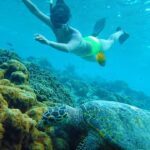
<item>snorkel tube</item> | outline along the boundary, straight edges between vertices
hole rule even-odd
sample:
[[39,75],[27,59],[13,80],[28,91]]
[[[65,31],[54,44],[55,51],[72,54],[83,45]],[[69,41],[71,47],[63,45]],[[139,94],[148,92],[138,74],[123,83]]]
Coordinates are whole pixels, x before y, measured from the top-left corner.
[[51,13],[53,5],[53,0],[50,0],[50,13]]

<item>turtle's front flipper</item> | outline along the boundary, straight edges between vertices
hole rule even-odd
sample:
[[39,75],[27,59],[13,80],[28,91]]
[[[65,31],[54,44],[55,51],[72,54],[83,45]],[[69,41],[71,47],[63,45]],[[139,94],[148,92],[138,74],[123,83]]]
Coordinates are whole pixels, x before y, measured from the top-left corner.
[[91,132],[91,133],[88,134],[78,145],[76,149],[77,150],[100,150],[100,140],[98,140],[96,135]]

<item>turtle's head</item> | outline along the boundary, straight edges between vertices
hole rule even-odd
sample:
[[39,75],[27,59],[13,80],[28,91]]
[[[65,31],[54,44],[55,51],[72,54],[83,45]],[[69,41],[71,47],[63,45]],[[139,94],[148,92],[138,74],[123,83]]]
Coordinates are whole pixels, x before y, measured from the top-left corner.
[[73,108],[66,105],[59,105],[54,107],[49,107],[48,111],[46,111],[43,115],[41,120],[40,123],[42,122],[43,125],[51,125],[49,126],[59,125],[64,124],[62,125],[67,124],[69,124],[70,119],[70,115],[68,109],[69,108]]

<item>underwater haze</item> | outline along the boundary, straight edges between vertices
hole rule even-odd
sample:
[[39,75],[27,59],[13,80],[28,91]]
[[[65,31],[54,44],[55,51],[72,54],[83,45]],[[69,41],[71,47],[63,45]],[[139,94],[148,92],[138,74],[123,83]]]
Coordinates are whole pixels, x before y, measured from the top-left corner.
[[[83,76],[97,77],[97,81],[100,79],[96,76],[99,76],[107,80],[122,80],[128,83],[130,87],[136,90],[145,92],[148,95],[150,95],[150,35],[149,37],[150,29],[150,0],[81,0],[66,0],[66,2],[69,6],[71,8],[72,16],[70,23],[73,27],[77,28],[84,36],[90,35],[93,27],[97,19],[104,17],[106,17],[106,27],[100,35],[101,38],[108,38],[109,35],[115,31],[118,26],[121,26],[126,32],[130,34],[130,37],[122,46],[117,43],[108,51],[106,53],[107,62],[105,67],[102,67],[95,63],[88,62],[72,54],[64,53],[56,50],[50,47],[43,45],[39,43],[34,40],[34,34],[39,33],[44,35],[51,40],[55,40],[54,36],[50,29],[34,16],[32,15],[22,2],[22,0],[0,0],[0,48],[13,49],[21,56],[24,57],[32,56],[37,57],[44,57],[48,59],[57,69],[62,69],[71,64],[75,66],[77,73]],[[32,0],[43,12],[49,15],[49,4],[47,0]]]

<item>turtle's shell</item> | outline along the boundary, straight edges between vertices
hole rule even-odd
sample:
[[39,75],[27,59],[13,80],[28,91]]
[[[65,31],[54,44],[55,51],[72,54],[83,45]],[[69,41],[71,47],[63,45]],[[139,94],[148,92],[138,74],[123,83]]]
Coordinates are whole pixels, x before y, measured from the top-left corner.
[[150,113],[146,111],[140,109],[136,107],[121,103],[116,102],[104,101],[91,101],[81,105],[81,108],[83,112],[83,117],[86,123],[91,130],[95,131],[96,135],[98,133],[99,137],[116,144],[124,148],[135,149],[138,144],[138,148],[144,148],[150,146]]

